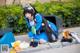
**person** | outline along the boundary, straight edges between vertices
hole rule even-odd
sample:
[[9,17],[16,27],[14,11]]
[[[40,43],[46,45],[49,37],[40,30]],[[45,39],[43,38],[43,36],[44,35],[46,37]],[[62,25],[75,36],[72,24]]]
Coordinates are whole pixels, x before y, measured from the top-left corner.
[[[32,6],[28,6],[26,7],[25,7],[23,12],[25,20],[26,20],[26,24],[27,24],[29,30],[28,35],[31,41],[30,44],[30,46],[34,47],[38,46],[38,43],[49,42],[53,42],[53,38],[54,36],[56,41],[58,38],[58,30],[55,24],[50,22],[50,21],[45,20],[41,14],[37,13],[33,7]],[[53,37],[52,38],[52,36],[53,36]]]
[[63,32],[63,37],[61,41],[64,42],[72,42],[73,41],[73,37],[79,44],[80,42],[80,38],[79,38],[77,33],[75,32],[71,32],[66,30],[66,31]]

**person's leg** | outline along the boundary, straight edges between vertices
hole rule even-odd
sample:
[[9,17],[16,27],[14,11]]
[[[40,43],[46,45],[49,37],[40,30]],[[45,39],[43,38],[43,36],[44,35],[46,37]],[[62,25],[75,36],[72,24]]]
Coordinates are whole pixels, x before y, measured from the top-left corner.
[[28,36],[30,40],[30,46],[33,47],[37,47],[38,45],[38,40],[39,42],[38,35],[36,35],[31,32],[30,33],[29,31]]
[[48,38],[46,33],[44,32],[42,33],[41,33],[37,36],[39,36],[39,43],[44,43],[48,42]]
[[36,39],[34,40],[39,41],[39,37],[36,33],[36,35],[31,32],[29,32],[28,35],[29,39]]
[[33,35],[35,35],[31,32],[27,32],[29,33],[27,34],[30,39],[34,37]]
[[48,22],[50,28],[51,28],[56,39],[58,39],[58,29],[56,25],[54,23]]

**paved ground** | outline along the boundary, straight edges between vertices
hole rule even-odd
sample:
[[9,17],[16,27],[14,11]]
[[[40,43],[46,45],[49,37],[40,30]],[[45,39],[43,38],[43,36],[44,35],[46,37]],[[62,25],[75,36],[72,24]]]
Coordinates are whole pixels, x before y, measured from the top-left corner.
[[[45,53],[43,52],[48,53],[50,53],[48,52],[53,53],[80,53],[80,44],[72,44],[68,43],[67,45],[69,46],[62,47],[61,41],[60,43],[59,41],[55,43],[51,43],[47,44],[49,43],[40,45],[38,47],[34,48],[29,48],[23,51],[19,52],[20,53]],[[28,37],[27,39],[27,35],[22,35],[24,36],[17,36],[15,37],[17,41],[18,40],[29,42]],[[80,27],[77,27],[73,28],[69,28],[64,30],[68,30],[72,32],[77,32],[80,36]],[[61,34],[60,35],[61,37]]]
[[59,48],[51,49],[43,51],[35,52],[36,53],[45,53],[43,52],[48,53],[80,53],[80,45],[78,44],[76,45],[67,46],[63,48]]

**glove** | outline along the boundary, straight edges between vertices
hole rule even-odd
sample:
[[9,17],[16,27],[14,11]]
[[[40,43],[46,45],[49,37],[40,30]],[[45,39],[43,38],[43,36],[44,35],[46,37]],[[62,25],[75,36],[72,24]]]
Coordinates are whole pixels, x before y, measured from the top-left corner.
[[36,34],[36,30],[35,26],[32,26],[31,30],[33,34]]

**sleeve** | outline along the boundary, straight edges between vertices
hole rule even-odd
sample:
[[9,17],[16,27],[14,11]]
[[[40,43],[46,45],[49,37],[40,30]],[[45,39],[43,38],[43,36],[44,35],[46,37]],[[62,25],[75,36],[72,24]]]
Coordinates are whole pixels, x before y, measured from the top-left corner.
[[29,21],[25,16],[24,18],[26,22],[26,24],[28,28],[29,30],[31,26],[30,27]]
[[36,30],[39,30],[42,24],[42,16],[39,14],[38,14],[34,17],[36,17]]

